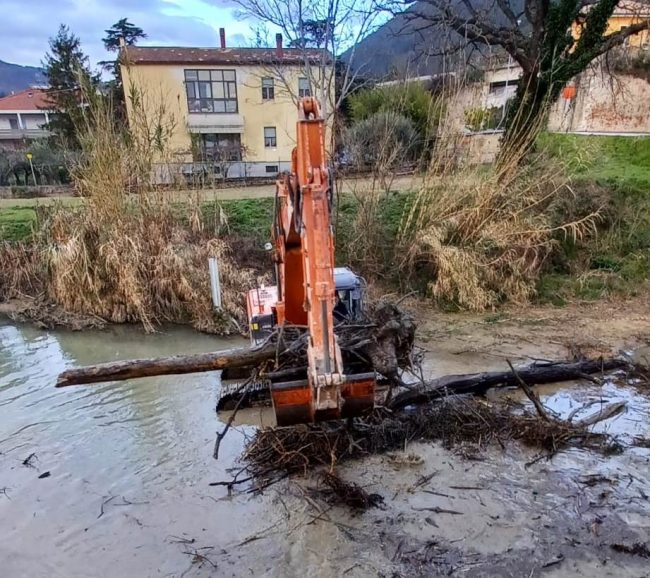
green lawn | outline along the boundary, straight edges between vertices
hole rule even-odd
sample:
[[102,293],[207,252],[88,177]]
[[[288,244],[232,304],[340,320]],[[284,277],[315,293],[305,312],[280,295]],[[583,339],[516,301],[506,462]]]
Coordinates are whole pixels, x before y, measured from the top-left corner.
[[577,179],[594,181],[601,184],[615,184],[650,191],[650,137],[599,136],[543,133],[539,140],[541,146],[566,163],[569,170]]
[[[540,145],[552,155],[564,162],[574,179],[573,190],[579,200],[592,198],[593,205],[600,205],[602,219],[596,236],[585,243],[574,244],[558,239],[564,250],[564,263],[546,272],[539,281],[538,288],[540,301],[560,305],[573,300],[591,301],[614,294],[632,295],[643,288],[650,277],[650,137],[590,136],[544,133],[540,138]],[[587,266],[579,272],[574,271],[576,262],[586,262]]]
[[36,223],[37,218],[34,208],[28,207],[11,207],[7,208],[0,208],[0,240],[18,241],[28,238],[31,234]]

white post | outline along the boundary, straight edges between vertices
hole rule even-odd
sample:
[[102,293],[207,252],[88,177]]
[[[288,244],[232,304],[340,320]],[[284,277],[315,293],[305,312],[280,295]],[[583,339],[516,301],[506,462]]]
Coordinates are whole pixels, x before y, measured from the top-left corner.
[[20,113],[17,113],[17,116],[19,129],[24,130],[25,128],[25,126],[23,124],[22,117]]
[[220,282],[219,269],[217,259],[212,257],[209,260],[209,271],[210,277],[212,298],[215,309],[221,309],[222,305]]

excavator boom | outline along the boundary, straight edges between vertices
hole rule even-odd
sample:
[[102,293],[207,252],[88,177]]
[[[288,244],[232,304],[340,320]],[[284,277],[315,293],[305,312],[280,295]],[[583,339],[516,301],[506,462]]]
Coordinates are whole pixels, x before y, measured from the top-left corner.
[[272,383],[271,392],[277,419],[279,425],[335,419],[361,413],[374,405],[375,373],[369,372],[358,375],[346,375],[340,348],[336,337],[333,312],[336,298],[336,289],[334,277],[334,242],[331,224],[331,190],[325,150],[325,124],[320,112],[320,106],[315,98],[307,97],[300,100],[295,149],[292,154],[292,170],[276,183],[276,214],[273,228],[274,258],[276,264],[278,300],[274,309],[277,324],[307,325],[309,335],[307,357],[307,379],[283,383]]

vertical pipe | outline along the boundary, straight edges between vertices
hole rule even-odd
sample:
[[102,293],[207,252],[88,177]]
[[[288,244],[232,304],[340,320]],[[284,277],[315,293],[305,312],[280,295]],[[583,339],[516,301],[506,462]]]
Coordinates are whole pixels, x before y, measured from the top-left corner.
[[211,286],[211,290],[213,303],[215,309],[221,309],[222,305],[220,282],[219,270],[218,263],[216,258],[211,257],[209,260],[209,270]]

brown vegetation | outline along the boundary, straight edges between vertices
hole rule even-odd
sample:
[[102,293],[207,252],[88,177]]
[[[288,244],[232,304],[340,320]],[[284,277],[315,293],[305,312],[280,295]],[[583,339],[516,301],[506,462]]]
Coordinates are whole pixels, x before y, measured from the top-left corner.
[[553,205],[573,193],[558,167],[533,164],[516,170],[505,178],[495,171],[468,170],[431,178],[416,196],[413,206],[401,225],[400,245],[405,248],[400,266],[408,275],[424,268],[431,274],[428,287],[433,297],[454,303],[463,308],[477,310],[488,308],[504,301],[525,304],[535,292],[535,285],[542,267],[555,248],[558,232],[576,240],[593,233],[599,216],[596,210],[576,220],[565,220],[558,224],[553,223]]
[[[255,285],[255,276],[251,270],[239,269],[234,262],[228,244],[207,227],[201,214],[198,198],[178,204],[153,183],[154,161],[164,161],[167,154],[164,130],[157,131],[148,126],[138,127],[125,135],[115,123],[111,106],[103,99],[92,99],[78,130],[81,153],[70,169],[75,185],[86,201],[79,209],[55,207],[44,220],[32,244],[5,245],[0,251],[0,263],[4,264],[0,278],[0,301],[26,294],[59,306],[67,313],[94,316],[112,322],[140,322],[148,331],[161,322],[188,322],[199,330],[220,333],[241,332],[245,324],[242,296],[246,289]],[[213,311],[209,282],[208,257],[216,257],[220,265],[223,305],[220,311]],[[138,195],[127,194],[133,184],[137,185]],[[40,307],[25,312],[38,316]]]
[[[574,243],[594,236],[601,217],[601,204],[594,204],[586,210],[573,188],[562,161],[552,158],[540,149],[523,164],[520,157],[529,151],[515,151],[496,166],[466,166],[462,153],[463,138],[450,115],[437,118],[439,128],[433,152],[428,150],[427,168],[420,188],[404,198],[393,239],[387,236],[384,208],[391,196],[378,186],[357,195],[356,234],[352,248],[345,249],[370,279],[398,278],[401,288],[420,288],[437,302],[468,310],[484,310],[505,302],[525,304],[535,295],[536,286],[544,267],[560,250],[560,240]],[[458,88],[452,85],[443,95],[450,99]]]

